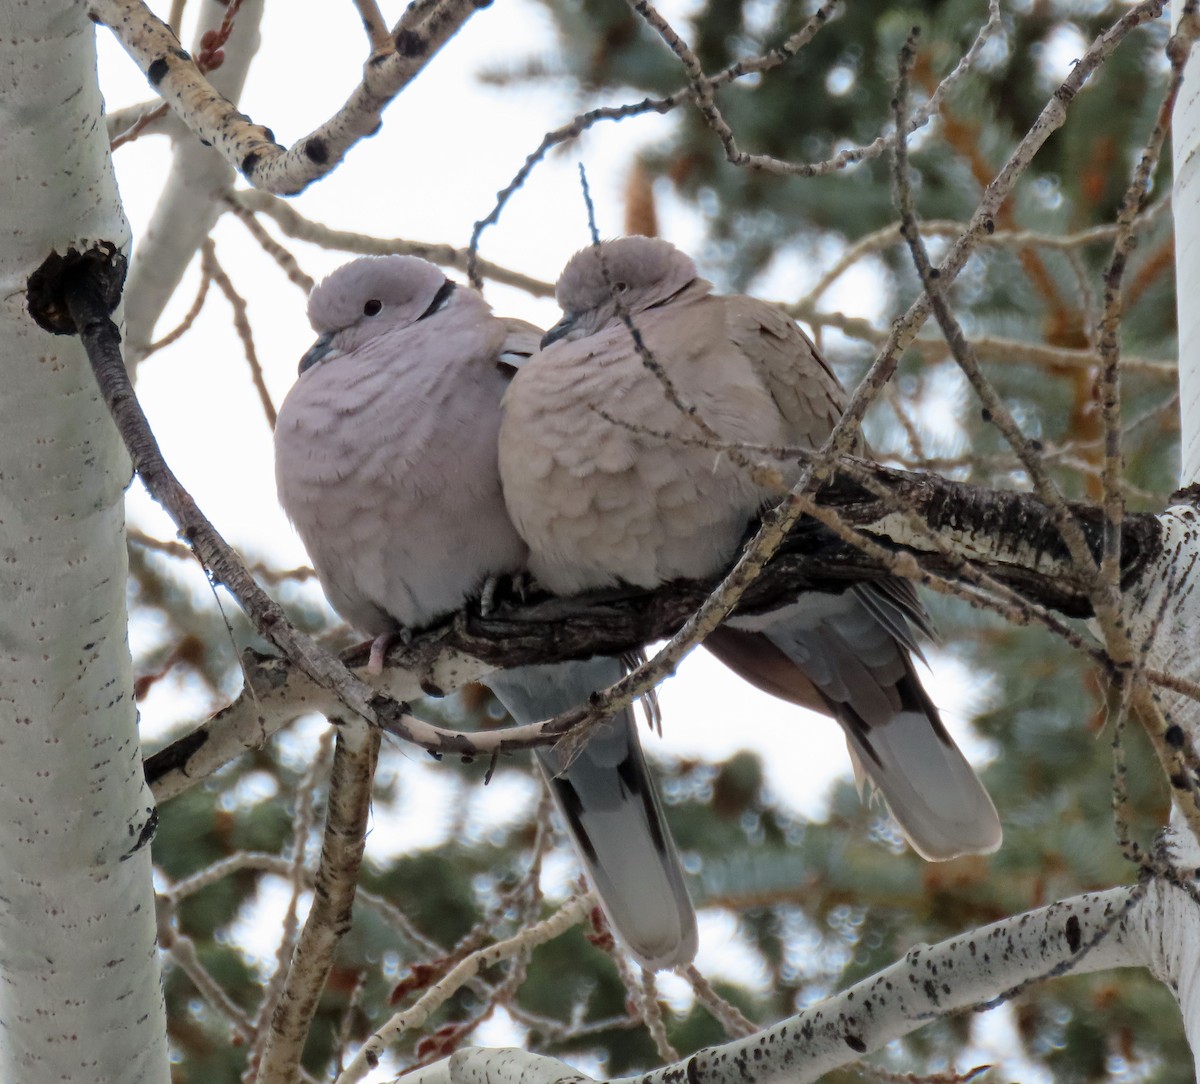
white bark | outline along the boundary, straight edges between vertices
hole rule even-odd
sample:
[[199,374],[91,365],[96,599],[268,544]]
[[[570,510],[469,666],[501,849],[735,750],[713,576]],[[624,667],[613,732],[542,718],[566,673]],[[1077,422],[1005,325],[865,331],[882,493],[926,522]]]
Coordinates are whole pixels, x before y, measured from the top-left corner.
[[480,7],[472,0],[438,0],[412,4],[393,29],[396,36],[384,52],[373,55],[364,67],[363,79],[340,111],[288,150],[275,143],[271,130],[250,121],[217,93],[192,60],[180,50],[175,33],[139,0],[91,0],[90,9],[96,18],[110,27],[159,93],[197,136],[209,143],[256,188],[292,196],[336,168],[349,148],[378,129],[384,109],[424,68]]
[[[1160,519],[1164,527],[1163,552],[1122,596],[1122,611],[1133,645],[1147,644],[1145,665],[1193,682],[1200,678],[1200,615],[1197,611],[1197,579],[1200,574],[1200,513],[1193,505],[1178,505],[1167,510]],[[1176,995],[1198,1074],[1200,1072],[1200,908],[1192,897],[1155,881],[1164,902],[1146,925],[1144,942],[1145,966]],[[1193,749],[1200,747],[1200,705],[1184,694],[1162,687],[1154,699],[1170,731],[1182,732],[1183,737],[1165,742],[1171,748],[1189,740]],[[1176,807],[1167,855],[1177,877],[1196,885],[1195,875],[1200,866],[1200,846]],[[1170,773],[1176,800],[1189,801],[1197,782],[1186,768]]]
[[[1200,295],[1200,53],[1193,49],[1185,71],[1184,80],[1172,121],[1172,140],[1174,171],[1173,206],[1175,221],[1175,246],[1179,356],[1182,467],[1180,483],[1182,487],[1200,480],[1200,306],[1195,302]],[[1178,29],[1184,4],[1177,0],[1172,6],[1172,26]]]
[[[225,208],[222,199],[235,181],[234,167],[174,118],[169,128],[175,143],[171,167],[154,213],[136,247],[126,288],[126,362],[133,370],[150,343],[155,324],[177,288],[185,270]],[[259,48],[263,0],[247,0],[238,11],[233,33],[224,49],[225,61],[210,77],[213,87],[235,104],[239,99],[251,61]],[[204,0],[192,52],[200,52],[199,38],[205,31],[219,28],[228,6],[216,0]]]
[[49,254],[101,238],[127,245],[127,229],[113,179],[96,74],[93,27],[81,2],[15,1],[0,5],[0,203],[5,242],[0,248],[0,349],[5,375],[0,411],[0,739],[0,871],[0,1080],[165,1082],[169,1078],[146,831],[153,806],[142,776],[126,629],[123,493],[131,471],[78,339],[54,336],[34,325],[24,307],[27,278]]
[[[1193,47],[1173,116],[1175,251],[1178,310],[1182,464],[1180,486],[1186,486],[1200,480],[1200,310],[1193,301],[1200,292],[1200,55]],[[1161,517],[1165,532],[1161,556],[1123,596],[1123,612],[1133,645],[1147,644],[1146,665],[1194,682],[1200,675],[1200,621],[1195,584],[1200,546],[1200,515],[1194,502],[1169,508]],[[1158,911],[1154,925],[1146,930],[1147,967],[1176,995],[1196,1067],[1200,1074],[1200,909],[1194,899],[1176,890]],[[1193,750],[1200,747],[1200,704],[1183,694],[1163,688],[1155,699],[1167,726],[1180,729]],[[1193,881],[1200,860],[1200,845],[1176,809],[1170,840],[1169,858],[1181,877]],[[1198,783],[1184,771],[1171,780],[1177,796],[1186,799]],[[1183,5],[1173,4],[1172,30],[1179,31]]]
[[[300,716],[314,711],[332,718],[344,714],[344,707],[333,692],[320,686],[296,668],[274,659],[262,665],[243,659],[247,685],[240,696],[189,735],[186,752],[173,759],[170,769],[152,773],[154,799],[165,803],[249,750],[261,748],[276,732]],[[423,679],[444,690],[454,690],[486,676],[495,666],[455,651],[443,651],[433,658],[425,672],[391,667],[375,681],[376,688],[399,701],[412,701],[426,695],[421,683]],[[437,746],[434,729],[413,718],[410,723],[417,733],[428,737],[433,748]]]
[[[1159,934],[1165,919],[1194,906],[1182,890],[1155,882],[1140,896],[1137,890],[1122,888],[1076,897],[966,933],[935,946],[915,945],[905,957],[878,974],[790,1018],[743,1039],[702,1050],[676,1064],[609,1084],[667,1084],[684,1079],[694,1084],[803,1084],[849,1063],[949,1012],[988,1008],[1026,985],[1055,975],[1151,964],[1157,976],[1175,988],[1181,975],[1194,985],[1194,955],[1183,960]],[[405,1084],[463,1084],[485,1080],[493,1084],[537,1080],[589,1080],[581,1076],[564,1076],[562,1062],[519,1051],[472,1049],[404,1077]]]

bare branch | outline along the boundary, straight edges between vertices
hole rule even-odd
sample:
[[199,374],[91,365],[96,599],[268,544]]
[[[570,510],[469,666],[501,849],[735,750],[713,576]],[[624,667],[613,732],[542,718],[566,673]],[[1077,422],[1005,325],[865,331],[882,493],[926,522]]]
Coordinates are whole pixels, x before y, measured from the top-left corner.
[[[932,946],[921,945],[884,970],[782,1022],[721,1046],[705,1048],[679,1062],[638,1076],[611,1080],[609,1084],[665,1084],[683,1079],[696,1084],[731,1084],[735,1081],[787,1080],[803,1084],[848,1064],[935,1019],[960,1011],[978,1011],[1002,1002],[1030,984],[1066,972],[1085,973],[1123,966],[1158,966],[1153,930],[1165,899],[1174,904],[1179,892],[1165,879],[1152,884],[1078,896],[970,932]],[[411,1084],[486,1078],[493,1084],[521,1081],[584,1080],[551,1059],[518,1051],[465,1050],[456,1055],[455,1076],[439,1065],[410,1075]],[[997,987],[1006,991],[997,999]]]
[[315,284],[315,280],[301,269],[294,255],[275,240],[252,213],[233,198],[231,194],[227,194],[225,200],[231,211],[242,223],[264,251],[274,260],[290,281],[306,294],[310,292]]
[[[1030,246],[1068,252],[1093,244],[1110,243],[1117,238],[1118,226],[1106,224],[1064,235],[1057,235],[1034,230],[1019,229],[999,229],[979,239],[980,246],[1017,249]],[[903,243],[898,221],[866,235],[848,247],[806,295],[805,304],[812,304],[820,297],[849,269],[866,257]],[[956,220],[928,220],[922,222],[922,232],[927,236],[958,236],[967,228],[966,224]],[[1163,197],[1146,213],[1137,216],[1132,227],[1135,232],[1142,232],[1154,224],[1170,206],[1170,197]]]
[[1098,384],[1104,427],[1104,456],[1102,477],[1106,525],[1100,572],[1108,584],[1115,586],[1119,577],[1120,549],[1120,526],[1125,507],[1120,483],[1123,466],[1121,453],[1120,320],[1124,313],[1122,286],[1125,271],[1136,241],[1135,229],[1148,197],[1150,183],[1163,149],[1175,104],[1181,87],[1188,50],[1169,47],[1167,51],[1171,62],[1171,74],[1151,134],[1122,201],[1116,224],[1117,233],[1110,263],[1104,275],[1104,305],[1097,346],[1102,362]]
[[[1057,525],[1081,572],[1091,577],[1097,570],[1097,565],[1080,530],[1070,517],[1065,499],[1045,469],[1038,444],[1025,436],[996,390],[983,374],[974,351],[953,314],[947,301],[940,271],[932,266],[917,222],[908,167],[907,140],[902,136],[894,146],[893,186],[902,221],[901,232],[908,244],[926,296],[955,360],[977,394],[987,417],[1001,432],[1025,468],[1039,497],[1053,512]],[[915,58],[915,29],[900,56],[900,76],[894,101],[897,131],[905,132],[909,70]],[[1111,605],[1116,601],[1104,594],[1104,604]],[[1094,589],[1100,593],[1103,587],[1097,578]]]
[[[840,483],[820,492],[820,507],[836,508],[841,520],[868,534],[923,554],[920,574],[962,575],[962,561],[1037,604],[1077,617],[1091,614],[1089,587],[1073,565],[1048,510],[1029,494],[997,491],[924,474],[912,474],[853,459],[851,476],[866,475],[889,495],[883,499],[857,482]],[[390,652],[383,688],[399,700],[458,687],[498,667],[622,652],[678,631],[714,587],[711,583],[676,582],[652,592],[604,593],[589,606],[587,598],[498,605],[485,616],[469,610]],[[304,677],[285,659],[248,652],[243,655],[246,689],[237,701],[194,731],[147,760],[147,778],[158,801],[180,793],[247,749],[259,747],[280,728],[304,712],[338,713],[337,696]],[[800,524],[758,581],[746,589],[744,604],[753,611],[805,590],[844,590],[846,583],[885,574],[892,568],[810,525]],[[546,722],[485,733],[454,732],[411,718],[393,732],[435,754],[476,759],[550,743],[591,715],[586,708]],[[1123,522],[1123,579],[1139,579],[1162,551],[1161,529],[1155,516],[1132,515]],[[1102,512],[1087,504],[1071,504],[1071,511],[1098,555]],[[365,666],[369,645],[363,644],[342,656],[348,666]],[[645,671],[618,687],[623,696],[647,683]],[[913,530],[909,517],[919,517],[923,530]]]
[[668,1039],[654,972],[643,968],[640,977],[639,1001],[643,1019],[660,1058],[665,1062],[677,1061],[680,1055]]
[[371,56],[365,68],[363,80],[337,114],[289,148],[280,147],[269,129],[251,122],[211,86],[171,30],[139,0],[91,0],[92,17],[110,27],[155,88],[195,134],[211,146],[253,186],[269,192],[293,195],[333,170],[352,146],[378,129],[384,108],[410,83],[478,8],[474,0],[440,0],[436,3],[420,5],[421,18],[398,26],[391,51]]
[[[275,854],[259,852],[240,851],[170,885],[159,894],[168,906],[176,906],[179,902],[221,880],[245,870],[252,870],[271,873],[284,878],[294,878],[296,871],[294,860]],[[442,954],[445,950],[423,935],[394,904],[373,893],[361,888],[356,892],[356,902],[368,907],[415,948],[432,955]],[[316,872],[305,866],[301,872],[305,889],[311,889],[315,886]]]
[[[127,533],[128,541],[136,546],[180,560],[190,561],[195,560],[195,553],[182,543],[154,538],[135,528],[130,528]],[[249,572],[257,578],[269,583],[277,583],[290,580],[301,582],[315,578],[315,572],[310,566],[303,566],[281,570],[269,567],[261,561],[248,566]]]
[[254,1021],[254,1041],[249,1054],[246,1078],[252,1069],[262,1070],[264,1051],[275,1032],[268,1025],[276,1012],[290,975],[289,967],[296,945],[300,897],[308,886],[307,869],[308,838],[314,824],[318,782],[328,771],[336,733],[331,727],[321,735],[316,752],[299,784],[292,830],[293,847],[288,874],[292,889],[281,925],[281,934],[275,952],[276,967],[265,987]]
[[385,53],[394,47],[386,22],[383,17],[375,0],[354,0],[371,46],[373,56]]
[[[480,279],[475,266],[480,238],[485,230],[496,223],[511,197],[522,187],[534,169],[554,147],[574,139],[601,120],[620,120],[649,113],[665,114],[689,101],[695,92],[691,84],[663,99],[646,98],[640,103],[595,109],[579,115],[570,122],[546,134],[537,148],[530,154],[510,182],[497,195],[497,202],[485,218],[475,223],[468,249],[467,273],[472,284],[478,287]],[[806,22],[802,28],[782,45],[755,58],[743,58],[707,81],[714,88],[751,74],[768,71],[784,63],[797,53],[824,26],[839,0],[826,0]]]
[[365,844],[371,800],[371,790],[379,744],[380,733],[355,720],[339,727],[329,787],[324,841],[313,893],[313,902],[287,972],[286,983],[274,1011],[258,1077],[260,1084],[286,1084],[295,1078],[313,1015],[332,966],[337,946],[350,927],[353,903]]
[[204,274],[215,282],[233,308],[234,326],[242,343],[245,356],[250,369],[251,379],[259,398],[269,427],[274,430],[277,419],[277,412],[265,383],[265,379],[253,340],[253,332],[247,314],[246,302],[238,293],[216,257],[215,244],[208,238],[202,248],[202,266]]
[[149,344],[143,351],[143,358],[171,344],[176,341],[189,331],[202,310],[212,279],[207,268],[202,267],[200,284],[195,298],[191,307],[177,326],[161,338]]
[[713,1016],[731,1037],[743,1037],[754,1033],[759,1028],[734,1005],[719,995],[702,973],[690,963],[684,971],[684,976],[690,984],[697,999]]
[[[443,244],[415,241],[398,238],[386,239],[334,229],[304,218],[286,201],[265,192],[251,190],[230,193],[227,197],[228,202],[245,210],[269,215],[288,236],[332,249],[363,255],[405,254],[418,256],[442,266],[467,271],[469,251]],[[554,285],[480,259],[477,270],[482,277],[521,289],[536,297],[553,297]]]
[[585,918],[591,905],[586,897],[573,897],[550,917],[510,938],[493,944],[472,953],[460,962],[410,1008],[395,1015],[373,1034],[338,1078],[336,1084],[354,1084],[362,1079],[378,1061],[384,1050],[405,1032],[420,1026],[451,996],[476,975],[500,962],[523,955],[535,947],[555,938]]
[[[704,77],[701,85],[694,81],[667,97],[612,107],[601,107],[577,115],[572,121],[547,133],[507,185],[497,194],[497,201],[488,215],[475,224],[469,247],[468,274],[474,284],[479,285],[473,262],[483,231],[497,222],[506,205],[552,148],[575,139],[600,121],[619,121],[649,113],[666,114],[688,102],[710,99],[713,90],[749,75],[770,71],[791,59],[825,25],[838,0],[831,0],[821,5],[800,30],[781,45],[756,57],[743,58],[711,77],[704,76],[697,63],[694,70]],[[881,136],[866,146],[845,148],[828,160],[817,163],[788,163],[766,156],[747,155],[736,148],[726,124],[729,142],[725,144],[728,161],[770,172],[814,177],[832,174],[858,162],[881,156],[891,145],[894,135]],[[957,65],[941,82],[924,107],[913,119],[914,129],[923,125],[939,110],[945,94],[971,69],[987,41],[1002,29],[998,0],[990,0],[988,21]],[[659,15],[656,19],[676,42],[683,42]],[[716,106],[701,105],[702,110]]]

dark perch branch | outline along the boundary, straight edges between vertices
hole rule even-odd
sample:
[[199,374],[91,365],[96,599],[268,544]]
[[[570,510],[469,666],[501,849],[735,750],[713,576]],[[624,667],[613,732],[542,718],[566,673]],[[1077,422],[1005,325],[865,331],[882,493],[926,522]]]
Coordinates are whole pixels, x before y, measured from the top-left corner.
[[[1074,617],[1090,617],[1087,584],[1072,574],[1069,558],[1048,510],[1029,494],[998,491],[857,461],[854,468],[867,472],[892,495],[887,501],[868,492],[858,483],[839,481],[819,494],[820,503],[836,508],[846,522],[862,525],[876,523],[897,504],[918,512],[935,529],[997,550],[993,559],[974,558],[972,563],[1034,602]],[[474,608],[463,611],[391,653],[390,664],[421,674],[431,651],[455,649],[501,666],[617,652],[673,634],[710,593],[714,582],[676,581],[653,592],[626,591],[565,600],[540,597],[526,603],[505,599],[485,617]],[[849,582],[892,573],[880,563],[807,520],[801,523],[744,598],[746,607],[765,606],[802,589],[841,590]],[[1123,573],[1131,581],[1160,550],[1160,526],[1154,515],[1128,515],[1123,524]],[[207,740],[208,722],[147,759],[146,776],[152,785],[175,771],[184,771]],[[285,659],[250,651],[242,656],[248,684],[263,690],[285,686],[291,664]],[[1104,526],[1103,510],[1091,505],[1071,505],[1094,554],[1101,551]],[[490,754],[475,747],[476,736],[463,735],[463,741],[442,743],[433,752],[470,757]],[[956,562],[940,553],[923,552],[918,560],[932,571],[953,573]],[[350,667],[366,664],[368,644],[344,652],[341,660]]]
[[[928,475],[890,469],[864,460],[853,460],[855,471],[865,473],[890,493],[887,500],[870,493],[861,485],[841,477],[819,492],[817,504],[836,509],[846,523],[867,530],[899,506],[917,513],[933,529],[992,553],[973,558],[970,563],[1032,601],[1071,617],[1091,617],[1088,577],[1076,573],[1049,510],[1031,494],[994,490]],[[508,665],[612,653],[670,635],[710,593],[716,581],[676,581],[651,592],[612,592],[570,600],[544,599],[529,605],[502,605],[485,617],[469,610],[438,630],[445,645],[497,664]],[[759,578],[743,595],[742,610],[765,608],[801,590],[841,591],[850,583],[894,574],[891,570],[806,518],[798,524]],[[1159,551],[1161,528],[1153,514],[1128,515],[1122,530],[1123,583],[1131,582]],[[1072,502],[1069,506],[1094,555],[1103,548],[1104,512],[1095,505]],[[939,553],[913,551],[924,569],[952,575],[956,562]],[[366,654],[358,648],[346,661],[356,666]],[[881,535],[881,543],[900,549]],[[391,657],[402,661],[404,651]]]

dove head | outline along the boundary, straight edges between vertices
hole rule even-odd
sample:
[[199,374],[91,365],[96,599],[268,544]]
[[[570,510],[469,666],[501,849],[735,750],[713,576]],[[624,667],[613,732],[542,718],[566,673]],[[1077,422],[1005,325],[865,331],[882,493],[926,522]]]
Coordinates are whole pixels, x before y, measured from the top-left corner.
[[335,270],[312,290],[308,305],[308,316],[319,338],[300,361],[300,373],[324,361],[328,361],[350,352],[379,335],[405,328],[434,315],[455,301],[456,285],[436,266],[416,256],[392,255],[357,259]]
[[543,348],[558,339],[573,340],[594,334],[619,319],[617,302],[631,316],[669,300],[699,277],[692,259],[664,240],[639,236],[632,236],[606,241],[579,251],[568,261],[556,284],[556,298],[565,315],[563,320],[548,332],[542,342]]

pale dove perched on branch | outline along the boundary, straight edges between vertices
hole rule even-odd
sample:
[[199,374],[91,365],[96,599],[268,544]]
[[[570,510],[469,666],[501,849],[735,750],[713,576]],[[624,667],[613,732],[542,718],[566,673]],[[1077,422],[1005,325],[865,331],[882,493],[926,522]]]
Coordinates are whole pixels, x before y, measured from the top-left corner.
[[[356,259],[333,273],[311,292],[308,315],[319,337],[300,363],[300,377],[280,408],[275,436],[277,484],[281,503],[301,536],[332,606],[355,627],[378,638],[426,624],[459,608],[491,577],[524,568],[526,549],[507,516],[496,463],[501,400],[514,366],[536,348],[539,331],[526,323],[494,317],[478,292],[452,284],[438,267],[412,256]],[[637,740],[631,710],[596,728],[568,766],[553,749],[537,753],[614,930],[641,963],[653,969],[688,962],[696,950],[695,919],[676,854]],[[623,675],[619,660],[604,659],[522,668],[489,676],[489,684],[519,722],[538,722],[579,705]]]
[[[555,292],[566,317],[542,339],[543,350],[522,367],[505,397],[499,463],[510,515],[530,548],[529,570],[550,591],[565,595],[621,583],[650,588],[675,578],[705,578],[724,571],[736,553],[749,523],[779,497],[749,467],[766,458],[758,452],[738,453],[735,446],[816,449],[830,432],[847,402],[844,390],[810,341],[782,310],[751,298],[715,296],[690,259],[665,241],[631,236],[581,251],[567,263]],[[1002,832],[992,801],[947,732],[915,673],[910,653],[917,650],[909,624],[928,632],[928,620],[908,582],[894,578],[855,585],[841,593],[808,593],[771,613],[733,618],[707,642],[719,658],[760,688],[806,706],[823,705],[841,724],[858,765],[883,796],[912,846],[924,857],[937,860],[998,848]],[[645,362],[613,299],[619,302],[683,402],[694,409],[724,447],[715,447],[668,397],[663,382]],[[799,475],[795,461],[769,460],[789,484]]]

